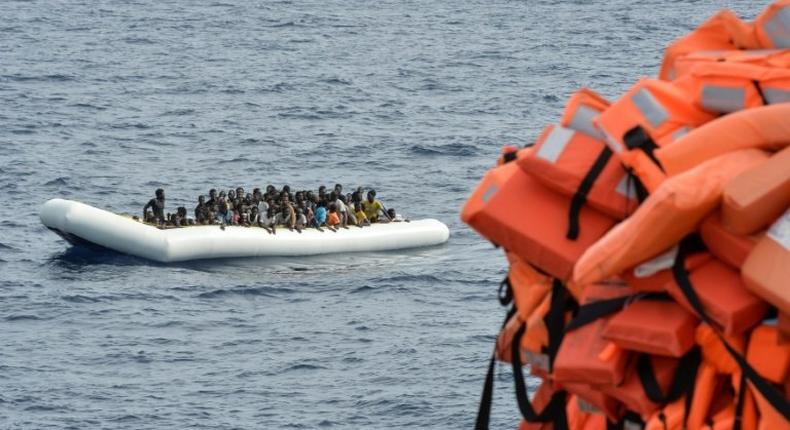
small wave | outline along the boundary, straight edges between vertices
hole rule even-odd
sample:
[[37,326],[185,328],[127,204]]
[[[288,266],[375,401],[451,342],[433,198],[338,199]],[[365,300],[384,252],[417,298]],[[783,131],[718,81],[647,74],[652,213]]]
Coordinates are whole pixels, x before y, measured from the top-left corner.
[[104,107],[95,105],[88,103],[77,103],[69,105],[69,107],[88,109],[102,111],[100,110],[105,110],[108,108]]
[[326,367],[318,365],[305,363],[301,363],[299,364],[293,365],[285,369],[284,370],[283,372],[295,371],[310,370],[318,370],[327,369]]
[[288,22],[279,23],[268,26],[268,27],[273,28],[274,28],[296,27],[301,26],[293,21],[286,21]]
[[321,79],[321,82],[332,84],[347,85],[351,85],[353,81],[340,78],[334,77],[332,78]]
[[30,315],[23,314],[19,315],[11,315],[4,318],[5,321],[17,321],[32,320],[32,321],[39,320],[43,320],[39,317],[34,315]]
[[417,145],[413,145],[408,149],[413,153],[418,155],[433,156],[439,155],[454,156],[463,156],[465,157],[477,155],[479,152],[475,146],[467,144],[446,144],[442,145],[432,146]]
[[17,249],[9,245],[0,242],[0,250],[7,250],[14,251],[18,251]]
[[350,295],[351,294],[363,293],[369,291],[374,290],[374,288],[370,286],[364,285],[365,286],[358,287],[350,291]]
[[101,301],[98,299],[82,295],[68,295],[60,297],[65,301],[75,303],[96,303]]
[[67,180],[71,178],[67,177],[59,177],[57,178],[49,181],[44,184],[44,186],[63,186],[67,185]]
[[234,295],[243,296],[252,296],[277,297],[277,294],[288,294],[294,292],[294,290],[287,288],[281,288],[265,286],[259,287],[254,287],[239,286],[229,289],[220,289],[208,292],[201,293],[196,297],[210,299]]

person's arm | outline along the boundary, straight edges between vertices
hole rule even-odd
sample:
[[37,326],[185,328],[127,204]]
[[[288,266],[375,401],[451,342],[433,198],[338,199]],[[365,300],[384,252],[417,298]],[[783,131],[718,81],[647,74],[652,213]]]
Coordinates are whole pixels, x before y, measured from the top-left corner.
[[146,204],[143,209],[143,220],[146,221],[146,213],[148,209],[153,207],[152,202],[152,200],[149,200]]
[[393,220],[389,217],[386,207],[382,204],[384,203],[379,202],[379,211],[388,222],[390,222]]

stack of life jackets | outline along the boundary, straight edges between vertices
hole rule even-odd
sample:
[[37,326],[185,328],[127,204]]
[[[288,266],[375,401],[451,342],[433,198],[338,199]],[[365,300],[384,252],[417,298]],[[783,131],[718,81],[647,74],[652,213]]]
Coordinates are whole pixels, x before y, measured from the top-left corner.
[[[689,429],[790,430],[790,0],[779,0],[765,9],[753,22],[745,22],[729,11],[721,11],[666,49],[658,78],[644,78],[613,102],[584,87],[571,96],[557,123],[549,124],[531,146],[504,148],[494,168],[487,172],[462,209],[462,220],[504,251],[510,266],[499,290],[499,301],[508,308],[488,368],[475,428],[488,429],[496,361],[511,363],[521,429]],[[530,398],[524,378],[525,371],[542,381]]]

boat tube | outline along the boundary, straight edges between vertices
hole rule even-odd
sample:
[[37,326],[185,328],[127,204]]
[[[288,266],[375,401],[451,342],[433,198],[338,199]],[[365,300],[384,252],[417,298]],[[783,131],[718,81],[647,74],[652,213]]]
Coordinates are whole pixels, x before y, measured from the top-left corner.
[[41,207],[40,218],[44,225],[71,243],[77,245],[96,245],[119,252],[160,262],[174,262],[201,259],[240,257],[299,256],[339,253],[384,251],[438,245],[446,242],[449,237],[449,228],[439,220],[429,219],[402,222],[375,224],[362,228],[352,227],[334,232],[327,230],[303,229],[301,233],[284,228],[278,229],[274,235],[259,227],[228,226],[223,230],[217,225],[203,225],[161,229],[129,217],[116,214],[79,202],[61,199],[51,199]]

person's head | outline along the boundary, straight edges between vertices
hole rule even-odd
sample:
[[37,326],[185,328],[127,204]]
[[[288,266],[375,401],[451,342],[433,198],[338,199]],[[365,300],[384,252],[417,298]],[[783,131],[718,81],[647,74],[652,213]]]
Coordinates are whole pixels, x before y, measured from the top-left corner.
[[337,194],[341,194],[343,188],[341,184],[337,183],[338,184],[335,184],[334,190]]
[[312,201],[314,194],[312,191],[306,191],[305,196],[306,199],[310,201]]
[[185,207],[182,206],[177,208],[177,214],[179,217],[183,217],[187,215],[187,211]]
[[236,195],[234,190],[230,189],[232,190],[228,190],[227,195],[228,199],[235,199]]
[[283,203],[289,203],[290,201],[289,195],[286,193],[282,193],[281,195],[281,199]]
[[329,198],[332,202],[333,201],[337,199],[337,194],[333,191],[332,190],[329,194]]
[[211,199],[215,199],[217,196],[217,190],[215,189],[210,189],[209,194],[209,198]]
[[336,204],[333,202],[329,204],[328,208],[329,212],[335,212],[337,209]]
[[301,202],[303,199],[304,194],[300,191],[296,193],[295,194],[295,201],[297,202]]
[[347,203],[348,200],[347,200],[346,196],[345,196],[341,194],[338,197],[344,204]]
[[240,197],[245,195],[245,193],[243,187],[237,187],[236,190],[236,195]]
[[275,192],[276,188],[273,185],[269,184],[266,188],[266,193],[271,194],[274,192]]
[[158,200],[164,200],[165,198],[165,194],[163,189],[162,188],[158,188],[155,192],[155,195]]
[[318,189],[319,193],[324,193],[326,190],[326,186],[324,185],[320,185]]
[[205,197],[202,195],[201,194],[198,198],[198,203],[201,205],[205,204]]
[[219,196],[219,198],[224,199],[226,196],[226,192],[224,191],[220,191]]
[[249,193],[248,192],[245,196],[245,202],[249,204],[250,203],[252,203],[253,198],[253,194]]
[[287,184],[283,186],[282,191],[284,193],[290,193],[291,190],[289,184],[288,186]]
[[367,194],[367,200],[372,203],[375,200],[376,194],[375,190],[370,190]]
[[256,206],[252,206],[251,210],[250,211],[253,216],[258,214],[258,208]]
[[388,209],[387,210],[387,215],[391,218],[395,218],[396,214],[394,208],[390,208]]
[[355,210],[355,212],[357,212],[361,211],[362,207],[360,202],[355,202],[354,206]]

